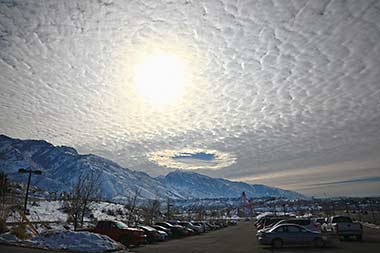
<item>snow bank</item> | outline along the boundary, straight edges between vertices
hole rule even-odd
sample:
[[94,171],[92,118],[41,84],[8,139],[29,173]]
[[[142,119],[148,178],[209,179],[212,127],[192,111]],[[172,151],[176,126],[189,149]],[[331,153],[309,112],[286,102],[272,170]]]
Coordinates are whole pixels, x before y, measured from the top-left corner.
[[98,252],[113,251],[125,249],[125,247],[119,243],[116,242],[107,236],[88,232],[61,231],[50,231],[33,238],[31,241],[34,245],[41,248],[67,250],[81,252]]

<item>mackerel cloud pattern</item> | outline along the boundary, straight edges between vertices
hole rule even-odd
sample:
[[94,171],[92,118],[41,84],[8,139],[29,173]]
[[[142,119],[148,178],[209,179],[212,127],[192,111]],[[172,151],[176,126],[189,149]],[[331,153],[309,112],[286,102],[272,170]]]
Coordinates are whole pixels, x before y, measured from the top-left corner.
[[[192,0],[170,1],[145,0],[139,1],[70,1],[48,0],[14,1],[0,0],[0,132],[13,137],[43,139],[58,145],[74,146],[82,152],[91,152],[114,160],[122,165],[154,175],[164,174],[176,168],[191,169],[213,176],[263,183],[320,195],[325,191],[339,194],[360,185],[358,194],[379,193],[380,105],[380,1],[268,1],[235,1],[231,0],[199,1]],[[163,108],[145,103],[133,88],[133,68],[139,56],[154,49],[175,53],[190,63],[191,84],[177,102]]]

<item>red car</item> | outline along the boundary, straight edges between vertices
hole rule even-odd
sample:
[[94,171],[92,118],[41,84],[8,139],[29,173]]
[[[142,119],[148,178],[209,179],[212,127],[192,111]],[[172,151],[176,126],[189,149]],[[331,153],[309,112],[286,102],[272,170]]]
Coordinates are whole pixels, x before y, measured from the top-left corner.
[[94,229],[89,231],[96,233],[106,235],[116,241],[120,242],[126,246],[133,245],[138,245],[146,242],[146,236],[143,230],[135,228],[131,228],[122,222],[118,221],[102,220],[104,221],[99,221]]

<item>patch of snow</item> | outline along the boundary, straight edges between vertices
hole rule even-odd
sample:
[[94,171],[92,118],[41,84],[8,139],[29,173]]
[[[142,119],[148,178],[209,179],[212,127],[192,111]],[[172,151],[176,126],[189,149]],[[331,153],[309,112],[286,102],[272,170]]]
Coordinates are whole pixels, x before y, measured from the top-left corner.
[[67,221],[67,214],[65,213],[61,210],[62,206],[62,201],[52,201],[45,200],[41,201],[37,202],[36,201],[37,205],[29,205],[28,208],[31,214],[27,216],[30,221],[58,221],[63,222]]
[[88,232],[61,231],[49,231],[33,238],[34,239],[29,240],[36,246],[43,248],[59,250],[66,250],[80,252],[100,252],[122,250],[126,248],[119,243],[116,242],[107,236]]

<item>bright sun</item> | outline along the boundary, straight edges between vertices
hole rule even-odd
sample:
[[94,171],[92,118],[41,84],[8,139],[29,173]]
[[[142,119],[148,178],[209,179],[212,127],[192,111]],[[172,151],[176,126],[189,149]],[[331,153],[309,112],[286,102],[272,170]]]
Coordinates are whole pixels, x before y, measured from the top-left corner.
[[181,94],[184,90],[185,86],[188,81],[188,71],[185,62],[179,57],[173,54],[165,53],[157,53],[146,58],[139,64],[136,67],[134,75],[134,83],[139,94],[142,97],[150,103],[154,105],[165,105],[170,103],[179,98]]

